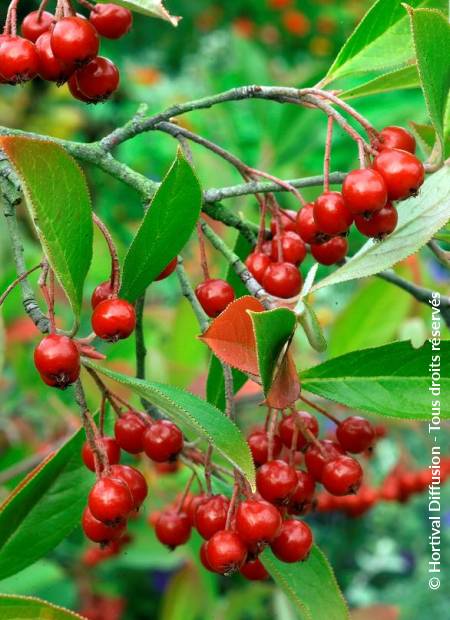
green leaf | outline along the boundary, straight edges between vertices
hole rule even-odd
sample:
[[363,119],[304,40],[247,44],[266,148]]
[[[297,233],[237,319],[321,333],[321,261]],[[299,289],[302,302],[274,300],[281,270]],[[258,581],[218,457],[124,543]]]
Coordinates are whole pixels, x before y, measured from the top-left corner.
[[416,88],[421,87],[416,65],[410,65],[400,69],[389,72],[375,78],[361,85],[347,90],[340,94],[341,99],[350,99],[382,93],[397,90]]
[[[172,16],[164,7],[162,0],[115,0],[115,3],[125,7],[132,11],[148,16],[160,18],[171,23],[173,26],[177,26],[181,17]],[[109,0],[97,0],[100,2],[109,2]]]
[[253,325],[255,336],[259,374],[261,378],[264,394],[267,396],[271,388],[275,370],[280,357],[286,345],[293,335],[296,325],[296,317],[295,313],[287,308],[277,308],[263,312],[249,312]]
[[50,264],[66,294],[77,318],[81,310],[84,283],[92,258],[93,230],[91,204],[86,180],[83,173],[73,158],[59,146],[49,142],[35,140],[23,137],[1,137],[0,145],[6,153],[21,182],[27,205],[34,222],[40,240]]
[[188,564],[173,575],[168,584],[161,602],[161,611],[159,616],[160,620],[194,620],[198,619],[202,612],[203,606],[201,597],[193,597],[192,593],[200,590],[201,582],[198,572],[193,564]]
[[410,18],[419,75],[429,115],[441,142],[443,153],[444,139],[444,121],[450,83],[450,63],[444,60],[450,58],[450,26],[445,16],[440,12],[436,10],[425,9],[413,10],[410,6],[406,5]]
[[436,133],[434,128],[430,125],[419,124],[414,122],[410,122],[409,124],[416,139],[419,144],[428,157],[431,153],[436,141]]
[[201,209],[202,193],[198,180],[193,170],[180,151],[156,193],[131,244],[124,261],[120,296],[132,302],[142,295],[150,284],[182,249],[189,239],[199,217]]
[[34,620],[38,619],[53,620],[71,620],[75,619],[82,620],[86,619],[82,616],[63,608],[34,597],[22,596],[4,595],[0,594],[0,616],[1,620]]
[[324,352],[327,348],[327,343],[321,326],[318,320],[315,312],[310,304],[303,300],[302,303],[302,311],[298,316],[298,320],[304,331],[310,345],[313,349],[319,352]]
[[80,451],[85,438],[83,429],[81,429],[55,453],[29,474],[0,507],[0,579],[14,574],[33,563],[54,548],[60,541],[64,539],[79,522],[93,478],[82,465]]
[[421,189],[418,197],[413,197],[398,204],[398,210],[399,218],[397,227],[394,232],[382,242],[370,240],[344,265],[316,284],[313,288],[313,292],[326,286],[373,275],[391,267],[415,252],[428,242],[433,236],[450,218],[450,167],[444,166],[438,172],[427,178]]
[[262,562],[275,581],[290,599],[300,613],[301,620],[349,620],[349,613],[347,605],[338,585],[332,569],[323,553],[319,550],[317,546],[313,546],[310,555],[306,561],[291,564],[283,563],[274,556],[270,549],[266,549],[261,556]]
[[[300,373],[303,389],[343,404],[347,407],[375,413],[385,416],[407,419],[430,420],[432,401],[436,399],[440,400],[441,414],[442,418],[450,418],[450,341],[441,341],[440,351],[432,351],[432,345],[428,342],[418,349],[414,349],[409,342],[399,342],[345,354],[327,361],[317,366]],[[441,377],[440,394],[433,395],[430,391],[431,377],[429,370],[433,355],[440,355],[440,371]]]
[[247,478],[250,484],[254,487],[255,481],[254,465],[248,445],[238,427],[218,409],[200,398],[177,387],[154,382],[145,381],[126,376],[102,367],[85,358],[84,363],[98,372],[121,384],[126,386],[140,396],[145,398],[162,410],[176,422],[188,427],[193,433],[192,438],[199,436],[209,441],[233,466],[238,468]]

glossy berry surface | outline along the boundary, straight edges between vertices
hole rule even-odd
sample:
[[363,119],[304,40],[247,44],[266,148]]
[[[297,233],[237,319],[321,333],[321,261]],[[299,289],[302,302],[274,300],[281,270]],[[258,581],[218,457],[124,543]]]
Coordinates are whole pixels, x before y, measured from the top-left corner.
[[114,432],[117,443],[122,449],[131,454],[137,454],[143,451],[143,446],[144,434],[148,427],[142,419],[135,413],[129,411],[116,420],[114,428]]
[[125,521],[112,525],[108,525],[95,518],[88,507],[86,507],[82,516],[82,528],[87,538],[94,542],[104,544],[112,540],[115,540],[121,537],[124,532],[126,527],[126,523]]
[[273,263],[267,268],[263,278],[262,284],[267,293],[276,297],[283,298],[290,298],[295,296],[300,292],[302,285],[302,277],[296,266],[287,262]]
[[141,472],[131,466],[119,464],[116,464],[111,467],[111,474],[114,478],[118,478],[127,484],[133,500],[133,509],[138,510],[147,496],[148,492],[148,487],[145,479]]
[[369,421],[362,417],[358,416],[350,416],[341,422],[336,429],[336,435],[340,444],[345,451],[353,453],[361,453],[371,447],[375,439],[375,430]]
[[85,96],[79,88],[77,78],[74,72],[70,77],[67,83],[69,90],[70,94],[76,99],[83,102],[88,104],[95,103]]
[[363,473],[361,466],[357,460],[349,456],[341,455],[325,464],[322,474],[322,483],[327,491],[333,495],[342,496],[352,493],[356,493],[360,486],[362,481]]
[[293,520],[284,520],[279,536],[271,543],[271,548],[275,556],[282,561],[287,563],[291,563],[305,560],[310,552],[313,542],[313,538],[311,530],[307,524],[301,521]]
[[53,52],[60,61],[68,65],[80,66],[89,61],[97,55],[99,48],[99,40],[97,32],[91,23],[86,19],[76,16],[68,16],[57,21],[52,31],[51,44]]
[[183,436],[178,426],[167,420],[158,420],[147,429],[144,435],[143,444],[145,453],[153,460],[157,462],[163,462],[175,459],[181,451],[183,447]]
[[[299,411],[294,414],[285,417],[280,424],[278,430],[282,441],[285,446],[290,449],[292,445],[294,436],[294,432],[296,425],[301,425],[306,427],[313,435],[317,437],[319,430],[318,422],[316,417],[305,411]],[[298,431],[296,443],[293,449],[302,450],[309,442],[308,437],[305,437],[298,426]]]
[[255,558],[257,559],[247,561],[242,565],[240,569],[240,573],[247,579],[251,581],[258,581],[265,580],[269,578],[269,574],[266,570],[259,558]]
[[297,484],[295,490],[291,496],[289,502],[289,509],[295,514],[301,514],[305,506],[311,502],[313,498],[315,490],[315,480],[311,473],[301,470],[297,470]]
[[108,299],[113,295],[113,291],[110,279],[99,284],[94,290],[91,297],[91,306],[94,310],[98,304]]
[[45,382],[49,385],[63,389],[77,380],[80,372],[80,355],[78,347],[73,340],[66,336],[51,334],[44,337],[36,348],[34,354],[34,361],[36,368],[41,375]]
[[[255,431],[246,438],[251,451],[255,465],[259,466],[267,462],[269,451],[269,441],[268,434],[264,431]],[[277,459],[282,449],[282,444],[281,439],[278,434],[274,434],[272,448],[273,458]]]
[[274,505],[266,501],[248,499],[242,502],[237,509],[235,527],[237,532],[244,543],[248,546],[262,546],[271,542],[278,534],[281,527],[282,520],[279,512]]
[[336,236],[322,243],[312,244],[310,247],[312,255],[317,262],[324,265],[332,265],[344,259],[348,250],[348,241],[344,237]]
[[296,232],[290,231],[286,231],[281,234],[280,237],[276,236],[272,239],[271,257],[274,262],[282,262],[282,261],[298,265],[305,259],[307,252],[305,244],[301,238]]
[[10,36],[7,38],[3,38],[0,47],[0,75],[3,79],[3,81],[12,84],[17,84],[31,80],[38,74],[39,68],[39,58],[34,44],[30,41],[24,38],[17,36]]
[[61,63],[55,56],[51,47],[51,31],[46,31],[37,40],[35,45],[39,60],[39,67],[38,71],[39,75],[42,79],[62,84],[68,79],[72,72],[73,68]]
[[184,544],[189,540],[191,533],[191,524],[189,518],[186,513],[174,509],[163,511],[155,525],[155,533],[159,541],[172,549],[180,545]]
[[403,150],[385,148],[374,159],[373,166],[382,176],[385,182],[390,200],[401,200],[416,194],[424,180],[425,173],[423,165],[413,154]]
[[318,444],[309,445],[305,453],[305,463],[309,472],[313,476],[316,481],[321,481],[324,467],[327,462],[334,459],[343,454],[343,450],[339,443],[327,439],[319,441]]
[[320,232],[314,218],[314,203],[308,203],[298,212],[296,222],[296,232],[298,233],[305,243],[315,243]]
[[32,11],[22,20],[21,31],[23,37],[34,43],[43,33],[48,31],[54,22],[55,20],[54,16],[50,13],[44,10],[39,17],[39,11]]
[[355,224],[357,229],[363,234],[368,237],[381,239],[390,234],[395,230],[398,220],[398,213],[392,203],[388,202],[382,209],[373,213],[369,217],[361,216],[355,216]]
[[196,287],[195,292],[197,298],[206,314],[212,318],[217,317],[235,298],[235,294],[231,285],[224,280],[220,279],[207,279]]
[[388,196],[387,189],[383,176],[375,170],[367,168],[351,171],[346,177],[342,186],[342,194],[345,202],[348,208],[353,215],[361,214],[379,210],[386,204]]
[[346,232],[350,227],[353,222],[353,217],[341,193],[337,192],[325,192],[316,199],[313,209],[313,215],[315,223],[321,232],[328,235],[336,235]]
[[[120,460],[120,447],[116,440],[112,437],[104,436],[99,441],[106,453],[107,459],[110,465],[117,464]],[[95,472],[95,463],[94,454],[87,440],[83,445],[82,450],[82,458],[83,462],[88,469]],[[101,466],[99,463],[99,467],[101,470]]]
[[125,8],[112,3],[105,4],[97,4],[91,12],[89,18],[90,22],[93,24],[99,34],[103,37],[111,39],[118,39],[125,35],[130,30],[133,21],[132,14],[129,10]]
[[98,103],[107,100],[118,88],[120,79],[119,72],[115,64],[108,59],[100,56],[93,59],[75,72],[71,78],[72,81],[75,80],[79,91],[92,103]]
[[125,339],[134,331],[136,323],[136,318],[134,306],[125,300],[115,298],[103,301],[96,306],[93,312],[92,319],[92,327],[97,336],[104,340],[115,342],[122,339]]
[[[285,232],[290,231],[296,231],[296,222],[297,212],[295,211],[286,209],[286,210],[281,209],[279,212],[280,222],[281,231]],[[272,235],[278,234],[278,229],[275,216],[271,222],[270,227]]]
[[125,519],[133,509],[133,499],[127,484],[118,478],[106,476],[97,481],[89,493],[88,502],[89,509],[94,517],[101,521],[109,524],[119,522]]
[[256,479],[257,487],[258,491],[263,498],[271,503],[280,504],[286,503],[290,495],[294,492],[297,482],[297,478],[295,469],[282,460],[273,460],[267,462],[257,470]]
[[242,565],[245,561],[247,553],[246,547],[238,534],[230,530],[220,530],[208,542],[206,549],[206,556],[209,565],[214,572],[225,575],[229,575],[239,570]]
[[229,501],[224,495],[217,495],[211,497],[199,505],[195,511],[194,520],[195,527],[201,536],[207,540],[211,538],[216,532],[225,528],[229,505]]
[[271,259],[268,255],[263,252],[259,252],[255,251],[248,256],[245,262],[246,266],[248,270],[261,285],[265,272],[271,263]]
[[171,260],[161,273],[155,278],[156,282],[164,279],[171,275],[175,270],[177,266],[177,257],[175,257],[175,258]]
[[410,132],[403,128],[398,126],[387,126],[380,132],[379,149],[391,148],[404,150],[414,154],[416,149],[416,141],[414,137]]

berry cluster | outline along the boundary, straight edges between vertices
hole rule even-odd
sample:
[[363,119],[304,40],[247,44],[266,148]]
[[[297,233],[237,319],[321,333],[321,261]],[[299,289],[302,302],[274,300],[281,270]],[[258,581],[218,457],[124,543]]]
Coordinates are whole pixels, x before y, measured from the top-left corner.
[[98,103],[106,100],[117,90],[119,83],[119,71],[113,62],[106,58],[98,55],[101,36],[110,39],[118,39],[130,30],[132,23],[132,15],[129,10],[114,4],[88,4],[90,11],[89,19],[75,12],[69,2],[64,2],[55,15],[41,9],[31,12],[24,18],[21,28],[22,37],[16,34],[15,16],[8,13],[4,34],[0,35],[0,83],[15,85],[31,80],[38,76],[43,79],[60,85],[68,82],[69,89],[74,98],[87,103]]

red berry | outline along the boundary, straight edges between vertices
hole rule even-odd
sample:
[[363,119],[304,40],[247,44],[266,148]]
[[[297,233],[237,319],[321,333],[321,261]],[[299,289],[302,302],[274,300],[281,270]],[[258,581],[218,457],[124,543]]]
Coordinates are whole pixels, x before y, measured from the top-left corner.
[[24,38],[17,36],[8,36],[2,38],[0,46],[0,75],[4,82],[15,84],[31,80],[38,74],[39,66],[39,58],[34,44],[30,41]]
[[297,267],[290,263],[285,262],[279,263],[272,263],[267,269],[264,275],[262,284],[267,293],[276,297],[283,298],[290,298],[296,296],[300,292],[302,285],[302,277]]
[[387,126],[380,133],[380,140],[379,149],[389,148],[400,149],[414,154],[416,149],[416,141],[414,137],[410,132],[403,128],[398,126]]
[[35,350],[34,355],[34,362],[37,369],[45,382],[49,385],[63,389],[77,380],[80,372],[80,355],[78,347],[73,340],[66,336],[51,334],[43,338]]
[[385,148],[374,159],[373,166],[383,178],[385,182],[390,200],[400,200],[416,194],[424,180],[425,173],[423,165],[413,154],[403,150]]
[[185,510],[188,515],[190,519],[191,525],[195,526],[195,514],[198,507],[203,503],[209,499],[207,495],[203,494],[199,494],[201,495],[194,496],[189,503]]
[[112,3],[106,4],[97,4],[90,13],[89,20],[93,24],[100,35],[106,38],[113,39],[117,39],[122,37],[131,29],[133,19],[131,12],[127,9]]
[[55,56],[51,47],[51,31],[46,31],[38,38],[35,44],[36,49],[39,59],[39,75],[42,79],[55,82],[58,84],[64,83],[69,77],[73,71],[73,67],[69,67],[60,62]]
[[[267,462],[269,450],[269,441],[268,434],[264,431],[255,431],[246,438],[251,451],[256,466],[260,466]],[[280,437],[274,434],[273,439],[273,447],[272,445],[273,458],[277,458],[281,452],[282,444]]]
[[229,530],[222,530],[215,533],[213,537],[208,542],[206,549],[206,556],[208,563],[213,571],[225,575],[230,575],[239,570],[242,565],[245,561],[247,553],[247,549],[237,533]]
[[259,559],[260,558],[255,559],[246,561],[240,568],[240,573],[247,579],[253,581],[258,581],[267,579],[270,575],[268,573]]
[[256,546],[260,548],[271,542],[278,534],[282,523],[281,515],[275,506],[266,501],[248,499],[240,504],[236,513],[236,530],[243,542],[248,546]]
[[104,544],[112,540],[115,540],[121,537],[125,530],[126,526],[126,522],[124,521],[114,525],[108,525],[95,518],[88,507],[86,507],[82,516],[82,528],[87,538],[94,542]]
[[279,536],[272,542],[271,549],[277,558],[284,562],[291,563],[305,560],[310,552],[313,542],[313,538],[311,530],[307,524],[301,521],[293,520],[284,520]]
[[398,220],[398,215],[396,209],[389,201],[382,209],[373,213],[369,217],[361,216],[356,216],[355,219],[356,228],[366,236],[381,239],[390,234],[395,230]]
[[217,495],[211,497],[197,506],[194,517],[194,524],[200,535],[207,540],[211,538],[216,532],[225,528],[229,505],[229,501],[224,495]]
[[170,509],[161,513],[159,518],[155,525],[155,532],[158,539],[161,543],[166,545],[170,548],[173,549],[178,546],[184,544],[189,540],[191,533],[191,525],[188,517],[186,513],[178,511],[174,509]]
[[320,234],[320,231],[314,219],[314,203],[308,203],[298,212],[296,222],[296,232],[298,233],[305,243],[314,243]]
[[289,502],[289,511],[295,514],[301,514],[307,504],[311,503],[315,490],[315,480],[311,473],[297,469],[297,485],[294,492],[291,496]]
[[75,80],[79,91],[88,99],[90,103],[98,103],[106,100],[117,90],[120,80],[119,71],[113,62],[106,58],[100,56],[93,59],[75,72],[71,78],[72,84]]
[[327,439],[319,441],[317,444],[313,444],[308,447],[305,453],[305,463],[309,471],[316,481],[321,481],[323,469],[326,462],[334,459],[343,454],[343,448],[337,443]]
[[120,479],[127,484],[133,500],[133,508],[137,511],[147,496],[148,490],[147,482],[141,472],[131,466],[116,464],[111,467],[111,473],[114,478]]
[[173,460],[176,458],[183,448],[183,436],[178,426],[167,420],[158,420],[149,427],[144,434],[143,443],[145,453],[154,461],[160,463]]
[[314,220],[320,232],[329,235],[334,235],[344,233],[348,230],[353,222],[353,217],[340,192],[326,192],[317,198],[314,204],[313,213]]
[[[292,210],[279,210],[281,229],[284,232],[291,231],[296,232],[296,222],[297,212]],[[278,231],[275,218],[273,218],[271,222],[270,227],[272,235],[277,235]]]
[[95,103],[84,95],[79,88],[77,80],[75,73],[73,73],[70,77],[67,83],[71,95],[76,99],[85,103]]
[[295,469],[282,460],[273,460],[264,464],[257,470],[256,479],[257,487],[258,491],[263,498],[272,503],[279,504],[286,503],[290,495],[294,492],[297,482],[297,478]]
[[143,442],[144,434],[148,427],[142,419],[137,414],[132,411],[128,411],[115,422],[114,432],[117,442],[122,449],[131,454],[137,454],[143,451]]
[[271,260],[269,256],[262,252],[255,251],[247,257],[245,263],[248,270],[257,281],[261,284],[263,279],[264,274],[266,270],[271,263]]
[[214,572],[209,563],[207,556],[207,549],[208,541],[204,541],[201,546],[200,549],[200,560],[204,568],[209,571]]
[[217,317],[235,298],[235,294],[231,285],[222,279],[209,279],[200,284],[196,288],[195,293],[205,313],[210,317]]
[[112,342],[127,338],[134,330],[136,322],[136,318],[134,306],[125,300],[115,298],[103,301],[95,307],[92,317],[92,327],[97,336],[105,340]]
[[110,279],[99,284],[94,290],[91,297],[91,306],[94,310],[98,304],[103,301],[112,297],[113,291]]
[[158,281],[162,280],[166,278],[174,272],[177,266],[177,257],[174,257],[168,264],[155,280]]
[[63,18],[56,22],[52,32],[51,44],[54,55],[64,64],[81,66],[96,56],[99,49],[99,40],[97,32],[91,23],[86,19],[76,16],[71,16]]
[[23,20],[21,28],[22,36],[32,42],[35,43],[39,37],[50,29],[55,20],[54,16],[50,13],[44,10],[39,17],[39,11],[33,11],[26,16]]
[[[278,431],[282,441],[285,446],[290,449],[292,445],[296,421],[297,421],[304,425],[316,438],[319,432],[319,426],[316,417],[305,411],[300,411],[284,418],[280,424]],[[303,435],[299,426],[295,450],[301,450],[309,443],[309,439]]]
[[318,263],[325,265],[331,265],[344,259],[348,250],[348,241],[343,237],[338,236],[317,244],[311,244],[311,254]]
[[[116,440],[112,437],[104,436],[99,440],[105,451],[109,465],[117,464],[120,460],[120,447]],[[94,454],[90,447],[88,442],[84,442],[82,449],[82,459],[86,467],[95,473],[95,463]],[[99,464],[100,470],[102,466]]]
[[357,416],[350,416],[341,422],[336,429],[336,435],[339,442],[344,450],[353,453],[361,453],[371,447],[375,439],[375,432],[373,427],[367,419]]
[[290,231],[282,232],[281,239],[281,243],[282,257],[279,257],[279,250],[278,236],[275,236],[272,241],[272,246],[271,257],[274,262],[282,261],[296,265],[300,264],[306,256],[307,252],[305,244],[301,238],[296,232]]
[[333,460],[327,462],[323,469],[321,482],[329,493],[339,496],[347,495],[351,493],[356,493],[360,486],[362,481],[363,473],[362,469],[358,461],[351,457],[345,455],[341,455]]
[[90,491],[88,499],[88,506],[94,517],[103,522],[108,523],[116,523],[124,520],[133,509],[133,499],[127,484],[122,479],[107,476],[99,479]]
[[387,203],[387,187],[382,175],[375,170],[367,168],[351,171],[346,177],[342,186],[342,194],[345,202],[351,213],[355,215],[379,210]]

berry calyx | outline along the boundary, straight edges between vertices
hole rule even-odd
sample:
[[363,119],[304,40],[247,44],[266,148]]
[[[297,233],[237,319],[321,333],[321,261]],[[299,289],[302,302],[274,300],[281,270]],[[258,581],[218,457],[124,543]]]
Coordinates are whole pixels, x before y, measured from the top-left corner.
[[255,500],[250,499],[241,503],[238,508],[236,514],[236,530],[242,540],[247,546],[256,547],[260,549],[269,543],[278,535],[282,521],[281,516],[277,508],[267,501]]
[[36,49],[39,59],[39,75],[42,79],[62,84],[67,80],[73,71],[73,67],[69,67],[56,58],[51,47],[51,32],[50,30],[43,33],[37,40],[35,44]]
[[273,296],[286,299],[296,296],[300,292],[302,285],[302,277],[296,266],[287,262],[272,263],[267,269],[263,278],[262,284],[267,293]]
[[416,141],[413,135],[408,131],[402,127],[396,126],[387,126],[380,132],[378,148],[381,150],[385,148],[391,148],[404,150],[414,154],[416,149]]
[[134,503],[131,493],[127,485],[123,480],[116,477],[106,476],[97,481],[89,493],[88,502],[89,509],[95,518],[107,524],[115,524],[124,520],[133,509]]
[[366,168],[351,171],[346,177],[342,186],[342,194],[345,202],[350,212],[354,215],[372,212],[380,209],[387,203],[387,188],[383,177],[378,170]]
[[275,236],[272,241],[271,257],[274,262],[282,261],[298,265],[305,259],[307,252],[305,244],[301,238],[296,232],[291,231],[287,231],[282,233],[280,237],[282,256],[280,256],[279,249],[279,240],[278,236]]
[[315,243],[320,235],[320,231],[314,219],[314,203],[308,203],[298,212],[296,222],[296,232],[298,233],[305,243]]
[[[284,210],[280,209],[279,213],[280,219],[280,227],[282,232],[286,232],[291,231],[296,232],[296,222],[297,212],[292,210]],[[271,232],[273,236],[278,233],[278,229],[276,219],[273,217],[270,226]]]
[[[100,438],[99,442],[105,451],[108,463],[112,465],[120,462],[120,447],[116,440],[112,437],[105,436]],[[94,453],[87,441],[83,445],[81,454],[83,462],[88,469],[95,472],[95,460]],[[102,469],[100,462],[98,467]]]
[[41,35],[49,30],[55,21],[54,15],[46,11],[42,11],[40,15],[38,10],[29,13],[23,20],[21,27],[22,36],[32,42],[35,43]]
[[261,284],[265,273],[267,269],[271,263],[271,258],[263,252],[255,251],[249,255],[246,260],[245,263],[248,270],[257,281],[257,282]]
[[145,479],[141,472],[131,466],[116,464],[111,466],[111,475],[115,478],[121,479],[128,487],[133,500],[133,509],[138,510],[147,496],[148,492],[148,487]]
[[125,521],[112,525],[108,525],[95,518],[88,507],[86,507],[82,516],[82,528],[87,538],[94,542],[98,543],[105,544],[112,540],[118,540],[124,532],[126,527],[126,523]]
[[99,284],[94,290],[91,297],[91,306],[94,310],[98,304],[112,297],[113,295],[113,290],[110,279]]
[[319,432],[319,425],[316,417],[305,411],[299,411],[291,415],[284,418],[280,424],[278,431],[282,441],[285,446],[290,449],[292,445],[296,424],[298,427],[298,432],[296,444],[294,447],[295,450],[302,450],[310,441],[308,437],[304,436],[298,425],[305,426],[316,438]]
[[287,563],[291,563],[305,560],[309,554],[313,541],[313,536],[311,530],[307,524],[301,521],[293,520],[287,520],[283,522],[281,530],[278,536],[271,544],[271,548],[275,556],[282,561]]
[[97,32],[93,25],[87,20],[81,17],[75,16],[68,16],[57,21],[52,30],[51,45],[54,55],[64,64],[69,65],[80,66],[88,62],[97,55],[99,48],[99,40]]
[[125,300],[115,298],[113,299],[108,299],[99,303],[95,308],[92,317],[92,327],[97,336],[104,340],[112,342],[117,342],[118,340],[125,339],[134,331],[136,323],[136,318],[134,306]]
[[31,80],[38,74],[39,66],[39,58],[34,44],[27,39],[17,36],[9,36],[2,39],[0,46],[0,75],[3,81],[14,85]]
[[325,192],[316,199],[313,209],[313,214],[314,220],[319,230],[326,235],[335,235],[347,232],[353,222],[353,217],[341,193],[337,192]]
[[[251,450],[254,462],[257,467],[267,462],[269,451],[269,439],[268,434],[264,431],[255,431],[247,437],[247,442]],[[277,459],[282,449],[282,442],[279,436],[275,434],[273,437],[272,448],[273,458]]]
[[217,317],[235,298],[235,294],[231,285],[223,279],[207,279],[196,287],[195,292],[197,298],[206,314],[210,317],[213,318]]
[[159,281],[164,279],[166,278],[174,272],[177,266],[177,257],[174,257],[168,264],[160,274],[155,279],[155,281]]
[[129,411],[116,420],[114,430],[115,437],[118,444],[122,449],[131,454],[137,454],[143,451],[143,437],[148,427],[145,423],[136,413]]
[[330,460],[332,460],[343,454],[343,450],[339,443],[326,439],[325,439],[309,446],[305,453],[305,463],[309,473],[313,476],[316,481],[320,482],[322,478],[323,469],[326,463]]
[[197,530],[204,539],[208,540],[217,532],[225,528],[229,504],[229,499],[222,495],[217,495],[211,497],[199,505],[196,510],[194,516],[194,523]]
[[183,436],[178,426],[167,420],[158,420],[151,425],[146,431],[143,438],[143,445],[145,453],[154,461],[160,463],[168,461],[174,461],[183,448]]
[[79,91],[91,103],[98,103],[107,100],[118,88],[120,79],[119,72],[115,64],[108,59],[100,56],[93,59],[75,72],[70,80],[71,84],[75,81]]
[[230,530],[222,530],[215,533],[213,537],[208,542],[206,548],[206,557],[209,565],[214,572],[225,575],[230,575],[239,570],[242,565],[245,561],[247,554],[247,549],[238,534]]
[[289,496],[294,492],[297,482],[297,478],[295,469],[282,460],[273,460],[267,462],[258,469],[256,475],[256,482],[258,491],[263,498],[268,501],[275,504],[282,504],[287,503]]
[[393,204],[389,202],[381,209],[373,213],[368,217],[362,216],[355,216],[355,224],[357,229],[363,234],[368,237],[376,238],[381,240],[395,230],[398,220],[398,213]]
[[269,575],[259,558],[252,560],[248,560],[242,565],[240,569],[240,573],[247,579],[251,581],[260,581],[268,579]]
[[66,336],[54,334],[51,334],[43,338],[35,350],[34,355],[34,361],[36,368],[47,385],[49,385],[63,389],[77,380],[80,372],[80,355],[78,347],[73,340]]
[[312,257],[319,263],[328,266],[342,261],[346,256],[348,249],[348,241],[343,237],[337,236],[321,243],[315,243],[310,245]]
[[375,439],[375,430],[368,420],[359,416],[350,416],[341,422],[336,429],[336,436],[343,450],[353,453],[362,453],[371,447]]
[[333,495],[342,496],[357,492],[361,484],[363,475],[363,471],[358,461],[350,456],[340,455],[335,459],[327,462],[323,469],[321,482],[327,491]]
[[187,514],[173,509],[162,512],[155,525],[155,533],[159,541],[164,544],[173,549],[180,545],[184,544],[189,540],[191,533],[191,524]]
[[425,174],[423,164],[412,153],[402,150],[385,148],[378,153],[373,162],[373,167],[383,178],[388,191],[388,196],[390,200],[401,200],[417,193],[424,180]]
[[131,28],[133,20],[132,13],[127,9],[112,3],[106,4],[97,4],[90,13],[89,19],[99,34],[105,38],[114,39],[118,39],[125,35]]

